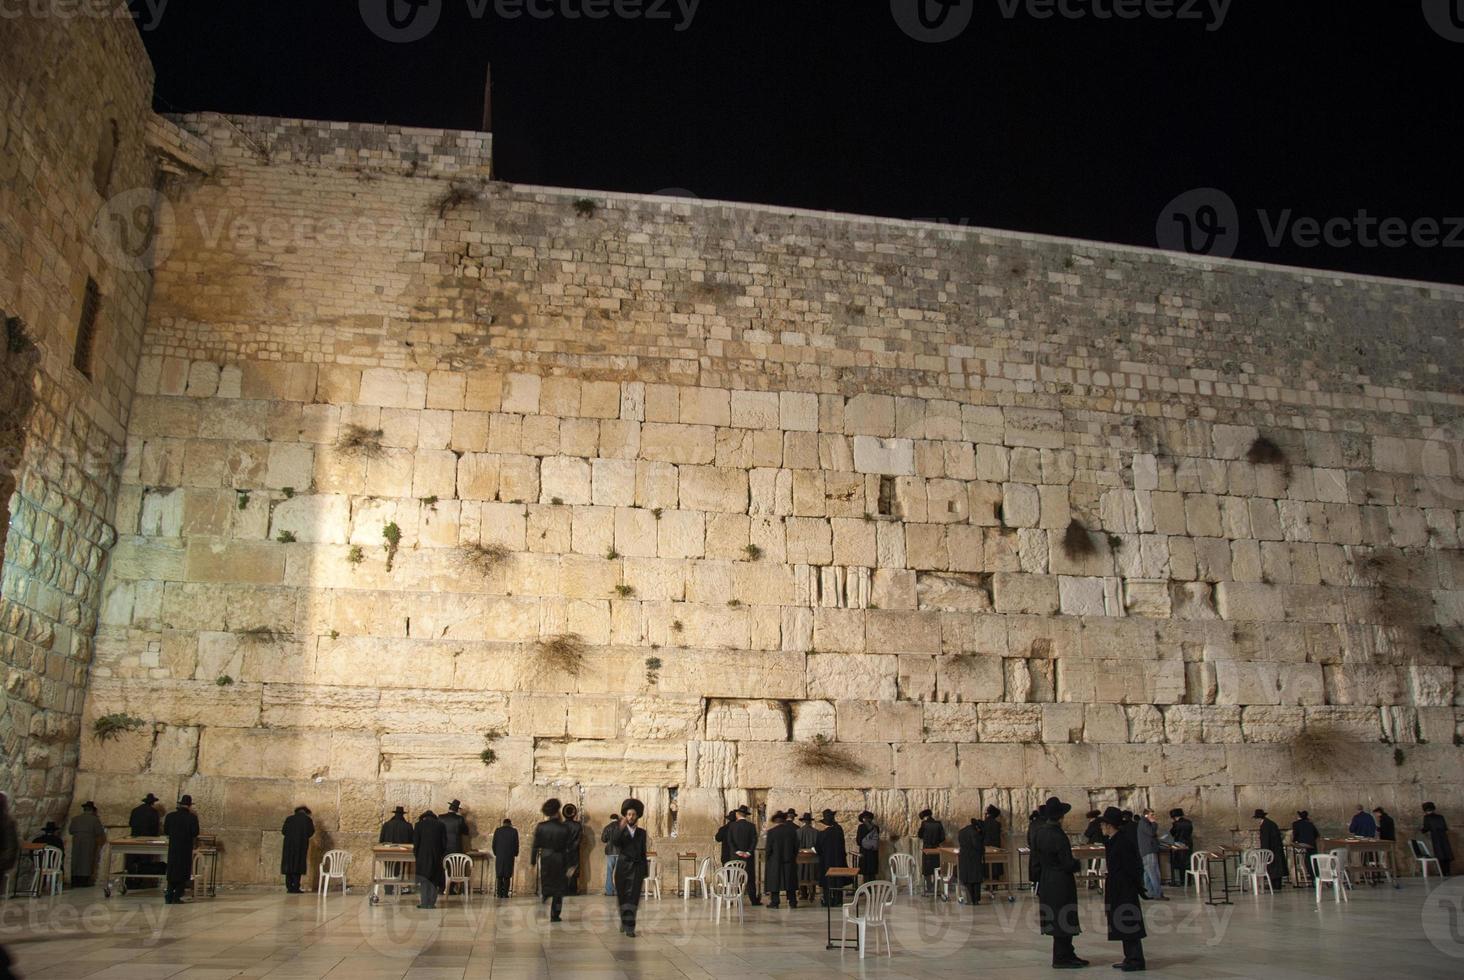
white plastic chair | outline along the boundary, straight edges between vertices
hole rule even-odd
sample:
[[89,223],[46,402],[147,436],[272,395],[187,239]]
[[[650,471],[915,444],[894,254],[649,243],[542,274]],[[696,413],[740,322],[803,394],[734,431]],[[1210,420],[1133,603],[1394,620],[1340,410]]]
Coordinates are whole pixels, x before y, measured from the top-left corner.
[[1425,886],[1428,887],[1428,869],[1431,864],[1436,874],[1442,877],[1441,865],[1433,853],[1428,843],[1418,839],[1410,839],[1410,846],[1412,855],[1420,872],[1423,877]]
[[910,896],[914,897],[915,873],[915,858],[907,853],[900,852],[891,855],[888,860],[891,876],[891,882],[897,890],[900,882],[905,882]]
[[32,895],[44,894],[49,887],[49,895],[54,896],[60,895],[62,891],[62,869],[64,854],[63,850],[47,844],[34,854],[34,878],[32,888]]
[[740,921],[744,919],[743,904],[743,897],[747,884],[747,872],[740,862],[731,862],[715,871],[712,886],[712,919],[719,924],[723,907],[727,907],[729,918],[734,908]]
[[690,896],[691,889],[695,886],[703,900],[710,899],[710,891],[711,877],[713,873],[713,859],[709,857],[702,860],[696,875],[684,877],[682,886],[683,904],[685,905]]
[[860,958],[865,958],[867,933],[871,927],[882,928],[884,933],[887,955],[893,954],[885,910],[894,902],[895,890],[893,882],[876,880],[863,884],[856,890],[853,901],[843,908],[843,922],[841,928],[841,945],[851,922],[856,926],[857,942]]
[[1351,901],[1342,883],[1346,871],[1341,868],[1335,851],[1325,854],[1315,854],[1311,856],[1312,875],[1315,889],[1315,899],[1319,907],[1323,885],[1329,885],[1333,888],[1334,901]]
[[454,853],[446,856],[443,862],[445,877],[445,894],[450,896],[454,883],[461,884],[464,904],[468,903],[470,898],[473,861],[471,857],[463,853]]
[[348,851],[336,849],[327,852],[324,856],[319,867],[319,879],[318,891],[321,896],[328,894],[332,879],[339,879],[343,897],[347,889],[347,875],[352,857]]
[[642,898],[648,898],[661,899],[661,892],[659,868],[659,857],[648,857],[648,873],[643,883]]
[[1252,849],[1245,851],[1237,875],[1237,881],[1241,893],[1244,894],[1247,880],[1249,880],[1253,895],[1258,897],[1262,886],[1269,892],[1275,893],[1267,870],[1274,858],[1270,851],[1263,849]]
[[938,866],[933,873],[934,891],[934,896],[943,901],[949,902],[952,884],[955,877],[956,868],[954,864],[947,863],[942,866]]
[[1185,871],[1185,889],[1188,890],[1190,879],[1193,877],[1197,896],[1203,895],[1201,881],[1203,880],[1207,888],[1210,879],[1208,868],[1208,856],[1206,852],[1198,851],[1191,854],[1189,870]]

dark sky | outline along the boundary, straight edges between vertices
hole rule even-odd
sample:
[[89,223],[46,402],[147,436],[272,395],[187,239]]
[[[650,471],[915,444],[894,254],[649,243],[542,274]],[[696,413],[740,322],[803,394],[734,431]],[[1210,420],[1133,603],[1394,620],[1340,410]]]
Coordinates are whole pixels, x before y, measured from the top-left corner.
[[[642,192],[684,187],[703,197],[936,220],[1152,246],[1160,219],[1179,229],[1170,201],[1193,188],[1219,189],[1187,200],[1191,221],[1230,233],[1190,239],[1264,261],[1464,284],[1464,209],[1458,147],[1464,144],[1464,0],[1232,0],[1218,24],[1212,0],[1195,3],[1190,18],[1148,16],[1146,2],[1178,11],[1192,0],[1063,0],[1080,17],[1042,16],[1057,0],[967,0],[945,11],[948,31],[969,14],[969,25],[952,40],[923,44],[904,32],[890,0],[701,0],[689,25],[673,0],[660,18],[617,18],[613,0],[416,0],[440,5],[436,27],[419,41],[390,44],[369,29],[358,0],[171,0],[144,38],[157,68],[160,110],[198,110],[476,129],[481,121],[484,66],[493,65],[495,157],[499,178],[527,183]],[[1307,245],[1305,217],[1333,222],[1333,244]],[[496,9],[537,2],[553,16],[506,19]],[[908,21],[920,1],[934,24],[945,0],[895,0]],[[1388,236],[1356,220],[1360,209],[1373,218],[1399,219]],[[1133,3],[1138,19],[1099,18],[1116,4]],[[613,13],[605,20],[566,17],[598,3]],[[1193,211],[1194,201],[1217,205],[1216,218]],[[430,7],[408,23],[410,31],[430,22]],[[386,0],[366,0],[383,24]]]

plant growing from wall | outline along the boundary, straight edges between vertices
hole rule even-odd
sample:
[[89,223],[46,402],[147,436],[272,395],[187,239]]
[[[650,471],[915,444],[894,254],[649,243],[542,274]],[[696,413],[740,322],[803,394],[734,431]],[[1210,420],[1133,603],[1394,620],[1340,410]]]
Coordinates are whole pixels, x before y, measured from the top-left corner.
[[236,491],[237,499],[237,506],[240,511],[246,510],[250,501],[250,493],[247,491]]
[[757,544],[749,544],[743,550],[749,561],[759,561],[763,555],[763,551]]
[[1254,465],[1274,465],[1285,466],[1289,464],[1289,458],[1286,453],[1275,441],[1263,435],[1258,435],[1251,444],[1247,452],[1247,461]]
[[229,675],[225,674],[216,679],[216,686],[223,687],[232,686],[234,683],[234,679]]
[[590,218],[594,216],[598,209],[598,205],[594,200],[587,198],[579,198],[572,203],[576,214],[581,217]]
[[653,656],[645,659],[646,675],[646,680],[649,685],[654,685],[658,683],[659,677],[659,673],[662,668],[663,664],[662,660],[658,657]]
[[450,212],[461,206],[477,201],[481,198],[481,191],[474,186],[458,183],[454,183],[431,201],[430,205],[440,219],[445,219]]
[[485,747],[480,754],[480,760],[484,766],[492,766],[497,760],[497,755],[493,746],[504,734],[498,730],[490,730],[484,734]]
[[279,532],[277,539],[278,542],[284,544],[295,543],[297,540],[296,536],[293,532],[286,530]]
[[386,565],[386,571],[391,572],[393,568],[395,558],[397,554],[401,538],[401,531],[398,525],[394,521],[386,524],[383,528],[383,537],[387,554]]
[[336,443],[336,450],[345,455],[369,459],[379,458],[383,453],[384,429],[371,429],[355,424],[349,424],[342,427]]
[[682,633],[684,630],[684,625],[681,620],[677,619],[672,622],[671,627],[672,631],[678,634]]
[[275,643],[289,638],[291,634],[266,626],[257,626],[239,632],[240,638],[246,642],[253,643]]
[[796,743],[794,747],[794,759],[797,765],[810,769],[828,772],[836,772],[858,775],[864,774],[866,769],[849,750],[820,733],[807,742]]
[[512,554],[508,547],[495,543],[480,543],[462,546],[458,551],[461,564],[468,569],[486,577],[491,572],[508,561]]
[[607,551],[605,557],[608,560],[616,560],[621,557],[618,551],[612,546]]
[[353,566],[361,564],[365,559],[364,551],[359,545],[354,545],[349,548],[345,561]]
[[145,724],[144,719],[129,715],[125,713],[111,713],[98,717],[93,723],[93,738],[99,742],[105,742],[118,738],[125,733],[137,730]]
[[573,633],[565,633],[542,638],[534,644],[534,666],[542,673],[562,673],[577,677],[583,667],[586,645],[582,637]]
[[615,586],[615,592],[622,598],[629,598],[635,595],[635,587],[625,584],[620,584]]

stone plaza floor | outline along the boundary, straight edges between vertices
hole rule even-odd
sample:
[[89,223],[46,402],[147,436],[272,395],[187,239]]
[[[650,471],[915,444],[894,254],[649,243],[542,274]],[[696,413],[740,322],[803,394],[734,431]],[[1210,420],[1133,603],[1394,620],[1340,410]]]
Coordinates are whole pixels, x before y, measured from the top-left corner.
[[[550,926],[544,908],[529,898],[444,900],[435,911],[416,910],[409,895],[401,905],[371,906],[360,888],[345,897],[291,896],[261,889],[224,890],[214,899],[167,907],[156,890],[103,900],[99,889],[83,889],[52,899],[10,899],[0,913],[0,936],[25,980],[224,980],[237,977],[294,980],[454,980],[461,978],[747,978],[918,977],[1049,977],[1049,941],[1037,936],[1031,898],[971,908],[901,895],[892,911],[893,956],[825,951],[825,910],[747,908],[745,921],[710,922],[707,905],[673,896],[643,904],[638,938],[624,938],[615,927],[613,900],[592,894],[567,901],[564,922]],[[1464,977],[1464,877],[1428,889],[1415,878],[1400,889],[1361,886],[1341,906],[1326,897],[1318,910],[1311,893],[1286,889],[1275,895],[1236,897],[1233,905],[1210,907],[1188,896],[1145,905],[1150,937],[1145,943],[1152,976],[1165,977],[1370,978]],[[1084,974],[1110,975],[1120,947],[1106,940],[1096,891],[1083,896],[1078,951],[1094,963]]]

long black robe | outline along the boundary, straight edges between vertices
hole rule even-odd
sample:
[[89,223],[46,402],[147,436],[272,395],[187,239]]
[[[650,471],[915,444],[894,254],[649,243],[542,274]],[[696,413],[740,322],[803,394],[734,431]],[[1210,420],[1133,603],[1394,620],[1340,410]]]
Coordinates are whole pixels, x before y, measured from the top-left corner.
[[732,859],[731,845],[727,835],[732,822],[728,821],[723,824],[716,832],[713,839],[720,845],[720,860],[721,864],[725,864]]
[[[161,836],[161,828],[162,816],[155,804],[141,803],[131,811],[129,817],[129,833],[132,838],[156,838]],[[142,855],[130,855],[125,858],[125,870],[137,874],[162,874],[165,869],[163,862],[153,861]],[[144,879],[127,879],[126,884],[128,888],[152,887],[155,882]]]
[[614,873],[615,889],[623,928],[635,929],[637,912],[641,901],[644,883],[649,873],[649,836],[643,827],[637,826],[633,828],[627,826],[612,834],[612,842],[617,846],[618,856]]
[[1442,863],[1453,861],[1452,847],[1449,840],[1447,823],[1442,815],[1435,812],[1425,814],[1420,831],[1429,836],[1431,849],[1435,858]]
[[1377,820],[1379,840],[1396,841],[1396,824],[1393,817],[1387,813],[1383,813]]
[[982,825],[978,822],[973,822],[962,828],[957,836],[958,852],[958,879],[962,885],[979,887],[984,881],[985,845]]
[[531,848],[531,863],[538,861],[539,871],[540,893],[544,898],[562,897],[568,893],[568,881],[566,875],[569,864],[570,829],[561,821],[556,819],[543,821],[536,825]]
[[494,856],[496,877],[507,878],[513,875],[515,863],[520,847],[519,835],[517,829],[511,826],[501,826],[495,830],[491,843],[491,849]]
[[445,888],[446,878],[443,860],[446,854],[446,833],[441,821],[432,811],[426,811],[414,827],[413,841],[416,877],[429,881],[440,891]]
[[379,836],[379,843],[386,844],[409,844],[414,841],[413,825],[402,816],[394,816],[382,824]]
[[1145,939],[1146,931],[1140,902],[1143,895],[1143,865],[1136,846],[1130,835],[1120,832],[1105,840],[1107,870],[1104,891],[1104,911],[1108,929],[1108,939],[1113,941]]
[[190,810],[179,808],[169,813],[163,821],[162,833],[168,839],[167,858],[167,878],[169,886],[176,891],[186,887],[192,876],[192,861],[195,842],[200,832],[200,823],[197,815]]
[[584,836],[582,823],[576,819],[565,819],[564,824],[569,832],[570,838],[566,857],[569,894],[578,894],[582,844]]
[[1103,834],[1100,819],[1094,818],[1088,824],[1083,835],[1085,840],[1090,844],[1104,844],[1106,839]]
[[[835,822],[819,832],[815,847],[818,859],[817,874],[820,886],[827,892],[829,885],[827,871],[831,868],[848,867],[847,849],[843,828]],[[842,888],[852,884],[848,879],[836,878],[834,887]]]
[[1028,878],[1030,882],[1036,883],[1038,879],[1037,855],[1035,845],[1035,839],[1037,832],[1042,825],[1044,821],[1038,818],[1030,821],[1026,833],[1026,840],[1029,851],[1028,862]]
[[1073,857],[1069,840],[1059,824],[1049,821],[1036,821],[1031,832],[1032,848],[1031,861],[1037,884],[1041,930],[1043,935],[1072,937],[1081,934],[1079,921],[1075,875],[1080,868],[1079,862]]
[[288,876],[304,875],[307,871],[310,841],[316,830],[310,815],[296,812],[284,820],[281,831],[284,838],[281,854],[280,874]]
[[[999,817],[987,817],[982,822],[982,834],[985,847],[1003,848],[1003,827]],[[991,864],[992,879],[998,881],[1004,878],[1005,860],[994,860]]]
[[[932,818],[928,818],[919,825],[917,834],[922,843],[922,850],[926,849],[937,848],[946,841],[946,832],[942,823]],[[921,854],[921,860],[922,875],[929,876],[939,867],[940,859],[939,855]]]
[[798,883],[797,867],[798,833],[795,827],[787,823],[779,823],[768,829],[766,844],[766,888],[773,896],[773,901],[778,902],[780,892],[796,890]]
[[1279,888],[1282,878],[1288,873],[1284,840],[1277,824],[1269,818],[1264,818],[1261,822],[1259,832],[1259,848],[1271,851],[1273,858],[1267,872],[1274,888]]
[[756,849],[759,835],[751,820],[740,818],[729,824],[726,835],[732,860],[742,860],[746,861],[747,879],[746,892],[754,903],[761,903],[761,893],[758,886]]
[[465,818],[459,813],[451,811],[437,817],[444,829],[445,839],[445,854],[462,853],[465,849],[467,833],[467,826]]
[[1298,846],[1305,847],[1308,852],[1315,852],[1320,833],[1314,824],[1308,819],[1298,819],[1292,823],[1293,842]]

